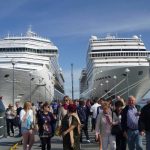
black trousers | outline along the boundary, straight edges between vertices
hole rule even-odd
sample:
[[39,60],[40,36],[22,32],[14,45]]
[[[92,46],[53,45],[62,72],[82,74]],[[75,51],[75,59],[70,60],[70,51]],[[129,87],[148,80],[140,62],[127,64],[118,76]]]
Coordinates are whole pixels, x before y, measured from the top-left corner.
[[51,150],[51,137],[44,137],[40,138],[41,140],[42,150],[46,150],[46,146],[47,148],[47,150]]
[[7,129],[7,133],[10,137],[10,130],[11,128],[11,132],[14,134],[13,121],[13,119],[6,119]]
[[92,127],[91,131],[95,130],[96,120],[95,118],[92,118]]
[[82,138],[83,130],[85,135],[86,136],[86,140],[89,140],[88,130],[88,126],[87,128],[88,124],[84,124],[83,128],[81,129],[80,138],[80,142],[82,142]]
[[123,136],[123,132],[122,134],[116,135],[116,150],[126,150],[126,146],[127,142],[126,138]]

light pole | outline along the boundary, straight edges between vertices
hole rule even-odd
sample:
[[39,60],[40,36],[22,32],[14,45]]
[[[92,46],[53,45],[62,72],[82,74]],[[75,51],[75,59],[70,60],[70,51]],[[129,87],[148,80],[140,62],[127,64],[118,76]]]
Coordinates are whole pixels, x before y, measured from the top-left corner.
[[126,74],[127,84],[127,92],[129,98],[129,84],[128,77],[129,79],[128,75],[130,71],[129,68],[126,68],[125,70]]
[[13,80],[12,91],[13,89],[12,98],[13,106],[15,105],[14,98],[14,93],[15,95],[14,91],[15,93],[14,88],[15,88],[14,81],[14,71],[15,65],[15,61],[12,60],[13,70]]
[[73,78],[73,64],[71,64],[71,74],[72,86],[72,101],[74,98],[74,91]]
[[108,80],[104,81],[106,82],[106,85],[107,89],[106,87],[107,91],[107,96],[108,94],[108,85],[109,81]]
[[101,87],[101,91],[100,92],[102,98],[102,92],[103,88],[102,90],[103,86],[103,83],[100,84]]
[[29,73],[30,79],[30,101],[32,101],[31,99],[32,97],[32,95],[31,90],[32,92],[31,86],[31,82],[32,80],[33,82],[34,78],[30,76],[33,74]]
[[116,99],[116,84],[117,76],[115,74],[113,77],[115,81],[115,101]]

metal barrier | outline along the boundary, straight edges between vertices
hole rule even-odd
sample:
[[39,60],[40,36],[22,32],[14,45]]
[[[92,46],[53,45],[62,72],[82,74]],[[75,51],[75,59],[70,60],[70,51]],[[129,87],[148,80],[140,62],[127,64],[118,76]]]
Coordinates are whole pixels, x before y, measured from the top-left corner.
[[1,99],[0,101],[0,138],[5,137],[7,136],[6,131],[6,123],[5,112],[5,108],[3,103]]

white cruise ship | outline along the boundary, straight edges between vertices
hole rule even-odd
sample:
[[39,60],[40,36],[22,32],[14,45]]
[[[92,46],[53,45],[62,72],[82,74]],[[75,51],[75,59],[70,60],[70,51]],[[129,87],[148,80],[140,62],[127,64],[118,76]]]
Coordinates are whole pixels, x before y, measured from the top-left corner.
[[120,38],[113,36],[108,35],[107,37],[103,38],[99,38],[95,36],[91,36],[88,49],[86,61],[86,68],[82,70],[80,80],[80,97],[85,98],[92,98],[99,97],[107,98],[111,97],[115,100],[115,96],[120,96],[127,100],[127,96],[133,95],[139,100],[149,91],[150,87],[150,72],[149,68],[150,64],[150,51],[147,51],[145,46],[140,37],[136,36],[129,38]]
[[11,36],[9,35],[5,38],[0,40],[0,96],[3,96],[3,101],[6,107],[9,103],[14,104],[16,100],[23,102],[29,100],[33,102],[42,101],[48,101],[56,99],[61,99],[64,95],[64,80],[62,72],[58,63],[58,49],[50,40],[46,39],[40,37],[29,29],[26,34],[27,35],[21,36]]

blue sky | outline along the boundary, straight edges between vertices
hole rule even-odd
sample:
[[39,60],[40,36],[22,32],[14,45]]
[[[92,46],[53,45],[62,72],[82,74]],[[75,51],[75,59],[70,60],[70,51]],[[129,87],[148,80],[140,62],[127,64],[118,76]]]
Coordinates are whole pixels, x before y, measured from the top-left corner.
[[32,25],[32,29],[40,35],[47,38],[51,39],[54,44],[59,48],[59,62],[63,70],[66,82],[65,85],[66,93],[71,96],[71,63],[75,64],[74,65],[74,79],[75,97],[78,97],[79,93],[79,78],[81,69],[85,67],[86,62],[85,61],[88,44],[89,39],[91,35],[104,36],[108,33],[116,35],[117,33],[118,37],[130,37],[133,35],[141,35],[144,42],[147,48],[150,49],[150,0],[1,0],[0,5],[0,38],[4,37],[8,32],[13,35],[24,33],[26,32],[29,25]]

